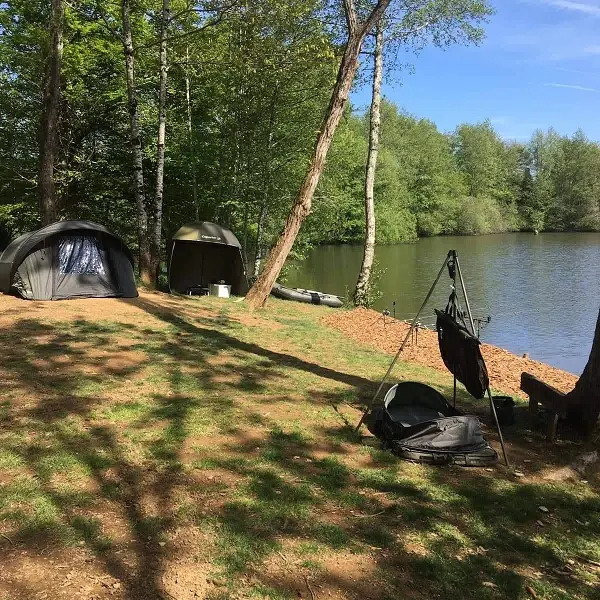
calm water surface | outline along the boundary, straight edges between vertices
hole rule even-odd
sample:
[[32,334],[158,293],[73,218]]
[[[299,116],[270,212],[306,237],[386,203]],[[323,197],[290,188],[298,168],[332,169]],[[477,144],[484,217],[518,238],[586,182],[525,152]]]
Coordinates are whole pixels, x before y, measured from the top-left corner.
[[[375,306],[377,310],[395,310],[397,318],[411,319],[420,307],[450,249],[457,250],[474,317],[491,315],[491,322],[480,331],[482,340],[508,349],[516,354],[529,353],[530,357],[577,374],[583,370],[589,353],[600,302],[600,233],[534,234],[517,233],[485,236],[425,238],[416,243],[377,247],[376,258],[379,269],[384,272],[378,284],[382,296]],[[345,246],[316,247],[306,260],[290,273],[287,284],[296,287],[310,288],[345,296],[353,290],[362,257],[362,246]],[[444,308],[450,293],[450,279],[445,271],[421,319],[424,324],[434,325],[434,307]]]

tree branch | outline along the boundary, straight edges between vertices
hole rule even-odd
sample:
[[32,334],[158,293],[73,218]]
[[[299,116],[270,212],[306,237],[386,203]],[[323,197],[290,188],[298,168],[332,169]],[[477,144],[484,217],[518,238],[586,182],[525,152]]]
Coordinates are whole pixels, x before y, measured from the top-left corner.
[[348,28],[349,36],[353,36],[357,29],[357,18],[354,0],[344,0],[344,10]]
[[383,16],[385,12],[391,1],[392,0],[378,0],[377,4],[373,9],[366,21],[362,24],[361,31],[364,34],[370,32]]
[[[180,40],[203,32],[204,30],[217,25],[222,22],[226,14],[226,11],[222,11],[215,18],[208,21],[201,26],[197,27],[192,30],[178,35],[174,35],[169,38],[169,42],[173,45]],[[157,39],[141,46],[137,46],[135,50],[136,54],[140,50],[150,48],[160,44],[160,39]],[[236,4],[232,4],[233,7]]]

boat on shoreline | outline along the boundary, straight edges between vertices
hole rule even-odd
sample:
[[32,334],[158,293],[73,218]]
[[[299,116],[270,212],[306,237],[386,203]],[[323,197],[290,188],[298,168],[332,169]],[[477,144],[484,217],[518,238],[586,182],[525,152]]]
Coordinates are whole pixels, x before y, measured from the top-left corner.
[[323,305],[335,308],[341,307],[343,303],[340,297],[313,290],[309,290],[300,288],[291,288],[275,283],[272,288],[271,294],[281,299],[291,300],[318,305]]

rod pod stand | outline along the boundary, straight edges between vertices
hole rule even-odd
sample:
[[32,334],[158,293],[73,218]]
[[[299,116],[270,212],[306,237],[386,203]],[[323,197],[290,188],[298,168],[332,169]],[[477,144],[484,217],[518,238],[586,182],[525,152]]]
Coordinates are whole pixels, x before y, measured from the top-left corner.
[[[422,304],[412,321],[409,329],[401,345],[388,369],[380,383],[378,388],[361,417],[354,431],[358,432],[367,415],[371,410],[384,385],[416,326],[419,317],[427,304],[437,285],[441,277],[444,270],[450,261],[454,261],[455,269],[458,274],[460,283],[464,298],[472,333],[476,338],[473,319],[459,261],[455,250],[450,250],[447,255],[438,274]],[[506,452],[503,437],[497,415],[490,388],[488,383],[486,392],[489,398],[491,411],[493,415],[499,437],[506,466],[510,466]]]

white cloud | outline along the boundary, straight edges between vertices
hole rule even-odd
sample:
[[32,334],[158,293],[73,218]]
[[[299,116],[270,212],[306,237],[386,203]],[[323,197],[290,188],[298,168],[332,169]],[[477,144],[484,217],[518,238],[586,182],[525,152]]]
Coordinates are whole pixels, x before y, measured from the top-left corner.
[[597,89],[583,86],[566,84],[554,83],[544,83],[543,85],[546,87],[552,87],[559,88],[577,90],[579,91],[594,92],[596,93],[600,91]]
[[518,142],[523,140],[527,140],[531,138],[531,134],[526,134],[504,133],[500,133],[500,137],[506,142]]
[[575,23],[565,20],[558,22],[540,24],[536,22],[526,24],[518,21],[513,24],[511,28],[506,27],[490,38],[490,46],[520,57],[525,60],[539,62],[561,62],[595,58],[600,52],[598,29],[598,22],[594,19],[587,18],[581,23]]
[[541,0],[542,3],[548,5],[567,10],[582,13],[589,15],[600,16],[600,6],[596,4],[592,4],[571,0]]

